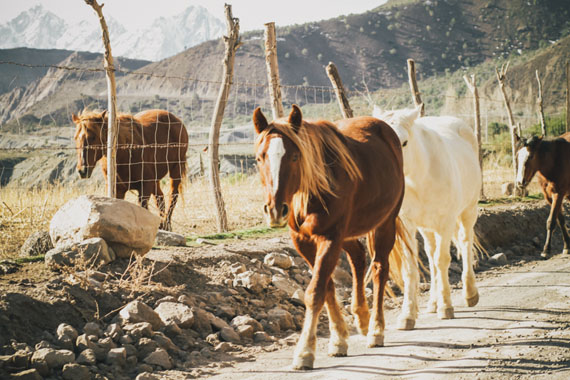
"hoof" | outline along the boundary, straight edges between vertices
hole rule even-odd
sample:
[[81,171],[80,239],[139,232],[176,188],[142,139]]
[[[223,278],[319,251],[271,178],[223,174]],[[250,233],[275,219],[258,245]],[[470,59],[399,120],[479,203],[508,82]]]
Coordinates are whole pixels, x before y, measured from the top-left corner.
[[311,370],[313,369],[314,359],[314,355],[310,354],[306,354],[305,356],[295,357],[293,361],[292,368],[294,370]]
[[541,252],[540,256],[543,258],[548,258],[550,256],[548,252],[544,251],[542,252]]
[[563,249],[562,254],[564,255],[568,255],[569,253],[569,249]]
[[341,345],[329,346],[328,355],[332,357],[345,357],[347,356],[348,346],[347,344],[345,344]]
[[397,325],[397,329],[402,330],[410,330],[414,329],[415,325],[415,320],[410,318],[402,318],[404,319],[399,319]]
[[367,345],[369,348],[378,347],[383,347],[384,345],[384,336],[382,335],[375,335],[377,336],[372,335],[368,335],[367,338]]
[[478,291],[476,294],[471,297],[467,298],[466,297],[466,302],[468,307],[472,307],[476,305],[478,305],[477,304],[479,300],[479,296]]
[[438,310],[438,318],[441,319],[453,319],[454,317],[454,311],[453,307],[451,307],[447,308]]

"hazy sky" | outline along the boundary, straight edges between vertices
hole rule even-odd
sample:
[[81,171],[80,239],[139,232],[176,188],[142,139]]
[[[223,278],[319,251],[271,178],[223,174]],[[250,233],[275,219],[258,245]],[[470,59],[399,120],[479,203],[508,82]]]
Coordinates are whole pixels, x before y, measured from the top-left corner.
[[[99,4],[104,3],[103,11],[105,16],[109,15],[115,18],[129,29],[141,27],[158,16],[170,16],[175,14],[190,5],[200,5],[208,9],[211,14],[225,21],[224,10],[224,3],[232,3],[232,11],[234,16],[240,19],[241,30],[263,29],[263,23],[273,21],[279,26],[322,20],[345,14],[360,13],[373,8],[386,2],[386,0],[242,0],[108,0],[98,0]],[[10,20],[15,17],[21,12],[39,3],[52,12],[67,20],[95,18],[94,11],[81,0],[0,0],[0,24]]]

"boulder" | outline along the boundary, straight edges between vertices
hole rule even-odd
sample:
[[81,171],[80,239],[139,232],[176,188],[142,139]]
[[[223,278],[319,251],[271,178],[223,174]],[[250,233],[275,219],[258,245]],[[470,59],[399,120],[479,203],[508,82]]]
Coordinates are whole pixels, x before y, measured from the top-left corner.
[[70,363],[64,365],[62,372],[62,376],[64,380],[71,380],[90,379],[91,377],[90,373],[89,368],[83,365],[78,364],[74,363]]
[[92,264],[101,265],[109,263],[115,259],[114,254],[110,251],[106,242],[100,238],[90,238],[78,243],[62,244],[50,250],[46,253],[45,260],[47,267],[68,266],[82,262],[87,266],[91,266]]
[[162,230],[159,229],[156,235],[155,241],[155,245],[164,246],[186,246],[186,240],[185,236],[174,232]]
[[31,359],[32,364],[39,362],[45,362],[49,368],[62,368],[65,364],[75,362],[75,356],[73,352],[69,350],[57,350],[49,348],[44,348],[34,352]]
[[261,323],[260,323],[249,315],[241,315],[243,316],[238,316],[232,319],[231,323],[230,321],[230,326],[236,328],[236,329],[241,326],[250,326],[253,328],[254,332],[261,331],[263,330]]
[[109,365],[114,366],[123,367],[126,365],[127,353],[126,348],[122,347],[120,348],[114,348],[110,349],[106,356],[105,362]]
[[177,324],[181,328],[191,328],[194,322],[194,315],[190,307],[181,303],[175,302],[161,302],[155,310],[155,311],[159,316],[162,321],[166,324],[173,322]]
[[147,322],[151,324],[153,329],[157,330],[164,326],[164,324],[161,319],[159,315],[151,308],[147,305],[140,301],[136,300],[126,305],[120,312],[119,315],[121,319],[124,323],[132,323]]
[[54,248],[48,231],[36,231],[29,236],[21,247],[19,257],[25,257],[42,255],[46,254],[49,250]]
[[42,380],[43,378],[39,371],[37,369],[33,368],[34,369],[30,369],[11,374],[10,379],[27,380]]
[[291,329],[295,329],[295,324],[292,315],[288,311],[278,307],[270,310],[268,314],[269,319],[274,321],[278,323],[281,330],[285,331]]
[[85,195],[71,200],[59,209],[51,220],[49,229],[52,242],[56,247],[70,243],[77,243],[93,237],[99,237],[105,240],[108,244],[119,257],[130,257],[132,252],[142,256],[152,248],[160,222],[160,218],[143,208],[127,201],[112,198],[90,195]]
[[93,349],[84,349],[78,356],[76,362],[79,364],[87,365],[88,366],[95,365],[97,361],[95,353]]

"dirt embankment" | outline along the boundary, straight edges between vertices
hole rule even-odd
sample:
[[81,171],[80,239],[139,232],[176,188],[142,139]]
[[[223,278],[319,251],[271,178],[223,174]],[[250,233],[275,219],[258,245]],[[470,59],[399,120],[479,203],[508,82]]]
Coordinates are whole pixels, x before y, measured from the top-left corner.
[[[137,299],[155,308],[164,297],[187,296],[190,304],[229,323],[234,317],[249,315],[260,323],[269,339],[256,342],[248,338],[219,350],[220,332],[212,331],[215,337],[207,338],[194,329],[170,337],[177,348],[172,356],[174,368],[170,370],[188,377],[202,377],[214,373],[218,369],[239,361],[250,360],[261,352],[278,350],[292,344],[296,339],[285,339],[301,328],[305,308],[284,291],[271,284],[259,291],[253,291],[233,284],[236,265],[243,264],[247,269],[271,276],[281,276],[304,290],[310,278],[309,270],[295,252],[288,236],[274,238],[239,240],[172,249],[156,248],[149,253],[141,266],[133,266],[121,259],[98,270],[105,276],[103,282],[95,286],[79,271],[51,272],[42,263],[26,264],[14,273],[0,276],[0,355],[11,355],[24,344],[31,348],[38,343],[58,345],[54,335],[59,324],[65,322],[80,330],[89,322],[96,322],[104,328],[117,320],[118,311],[130,301]],[[476,228],[479,238],[491,256],[500,252],[506,253],[507,265],[538,260],[544,237],[545,221],[549,211],[544,202],[492,206],[481,210]],[[346,310],[350,304],[351,284],[348,265],[343,257],[340,273],[335,274],[339,297]],[[263,258],[274,251],[293,257],[294,266],[286,270],[267,266]],[[142,370],[149,372],[149,367],[135,363],[131,368],[120,368],[120,378],[135,378]],[[286,328],[279,328],[280,322],[271,316],[275,308],[284,309],[291,317],[291,321]],[[103,363],[90,369],[93,376],[111,376],[117,369]],[[496,261],[481,258],[477,272],[481,275],[498,265]],[[450,281],[457,286],[460,282],[460,266],[453,261],[450,272]],[[562,246],[559,232],[554,235],[553,252],[559,253]],[[170,372],[152,365],[150,371],[167,377]],[[328,328],[324,312],[320,324],[320,332],[326,335]],[[385,301],[388,309],[398,308],[401,299]]]

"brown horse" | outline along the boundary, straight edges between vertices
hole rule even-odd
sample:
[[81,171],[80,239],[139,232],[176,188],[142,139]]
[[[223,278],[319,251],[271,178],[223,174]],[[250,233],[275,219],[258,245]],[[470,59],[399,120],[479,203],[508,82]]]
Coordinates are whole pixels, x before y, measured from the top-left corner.
[[534,136],[526,140],[517,139],[522,146],[517,153],[517,177],[516,182],[519,187],[526,187],[532,179],[535,173],[537,173],[539,183],[545,198],[552,207],[546,224],[547,231],[545,244],[541,256],[547,258],[550,254],[551,237],[555,227],[555,220],[561,228],[564,242],[563,254],[569,254],[570,237],[566,228],[565,221],[561,208],[564,198],[570,197],[570,131],[553,140],[545,140],[541,137]]
[[[316,343],[316,327],[322,307],[326,305],[330,323],[329,356],[347,356],[348,329],[336,300],[333,280],[331,276],[343,249],[347,252],[353,274],[353,294],[352,310],[357,328],[367,339],[369,347],[382,346],[384,329],[383,298],[389,271],[390,252],[405,232],[397,217],[404,194],[404,182],[402,152],[397,134],[385,123],[372,117],[362,117],[344,120],[335,125],[329,122],[304,120],[300,109],[294,104],[288,119],[278,119],[269,124],[259,108],[254,111],[253,122],[258,136],[256,142],[256,158],[266,196],[264,212],[268,224],[274,227],[288,225],[295,248],[311,267],[313,275],[305,295],[306,314],[303,329],[294,354],[293,369],[312,369],[314,363]],[[356,239],[366,234],[372,261],[370,269],[374,285],[373,308],[371,317],[364,294],[366,263],[365,247]],[[393,255],[402,254],[401,247]],[[392,265],[392,270],[401,268],[397,265]]]
[[[171,217],[176,204],[182,180],[186,170],[186,154],[188,146],[188,134],[182,121],[171,113],[163,110],[148,110],[135,115],[121,114],[117,115],[118,135],[118,144],[116,158],[116,197],[123,200],[128,190],[137,190],[139,203],[142,207],[147,208],[150,196],[154,194],[162,219],[160,229],[171,230]],[[83,111],[80,115],[73,114],[72,118],[76,126],[75,139],[78,159],[77,168],[80,178],[89,178],[97,162],[101,160],[103,173],[107,181],[107,163],[106,150],[108,117],[106,111],[100,113]],[[160,187],[160,181],[168,173],[170,177],[170,199],[165,213],[164,196]]]

